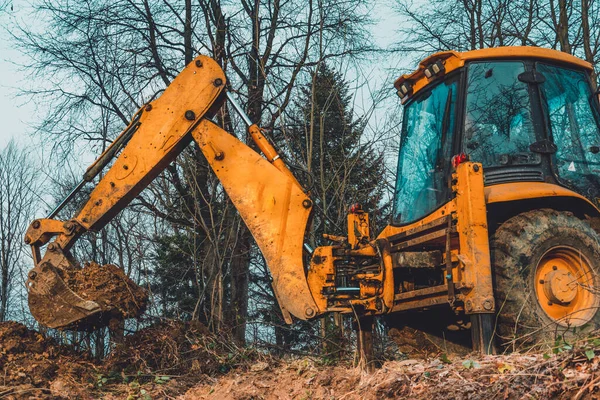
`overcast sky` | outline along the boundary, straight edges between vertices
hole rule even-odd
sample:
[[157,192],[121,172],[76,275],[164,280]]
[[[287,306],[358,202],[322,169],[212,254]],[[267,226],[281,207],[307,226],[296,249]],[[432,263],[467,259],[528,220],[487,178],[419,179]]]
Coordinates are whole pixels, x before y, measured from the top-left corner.
[[[11,42],[8,30],[12,19],[24,19],[28,12],[28,5],[26,1],[20,0],[12,0],[13,10],[0,11],[0,149],[4,147],[12,137],[22,144],[28,144],[34,142],[31,137],[32,131],[30,127],[36,120],[35,107],[30,103],[26,103],[26,99],[17,97],[18,89],[20,85],[24,84],[25,78],[24,72],[19,70],[15,63],[23,62],[23,58]],[[375,16],[379,21],[372,31],[380,45],[385,46],[392,43],[394,39],[394,32],[399,23],[398,18],[390,11],[393,0],[379,0],[374,10],[379,15]],[[365,66],[365,70],[372,70],[374,66]]]
[[13,0],[14,11],[0,12],[0,148],[3,148],[10,139],[12,137],[21,142],[27,140],[28,124],[35,120],[33,113],[33,106],[22,104],[24,100],[16,98],[16,89],[23,80],[23,76],[14,65],[13,62],[18,61],[21,57],[18,51],[12,47],[9,38],[7,27],[10,18],[17,16],[25,10],[25,2],[21,0]]

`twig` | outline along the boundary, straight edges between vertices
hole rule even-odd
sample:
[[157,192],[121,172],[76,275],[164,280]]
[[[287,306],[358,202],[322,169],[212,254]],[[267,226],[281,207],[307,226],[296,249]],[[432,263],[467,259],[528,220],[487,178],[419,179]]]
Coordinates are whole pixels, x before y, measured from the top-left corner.
[[585,391],[591,387],[596,384],[600,381],[600,375],[593,379],[587,384],[580,389],[573,399],[574,400],[579,400],[583,395]]

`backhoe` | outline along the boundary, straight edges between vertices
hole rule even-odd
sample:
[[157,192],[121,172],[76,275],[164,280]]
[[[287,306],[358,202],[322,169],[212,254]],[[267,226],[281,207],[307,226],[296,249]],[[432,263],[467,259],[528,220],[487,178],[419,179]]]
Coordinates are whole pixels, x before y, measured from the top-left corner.
[[[99,230],[149,184],[192,140],[198,145],[251,232],[271,271],[273,289],[286,321],[315,319],[327,312],[337,312],[357,316],[361,349],[368,352],[372,316],[384,315],[390,324],[410,324],[416,319],[429,320],[435,310],[444,320],[471,332],[473,349],[488,353],[519,340],[543,342],[577,329],[592,329],[599,326],[600,210],[600,115],[589,63],[559,51],[530,47],[505,47],[465,52],[445,51],[424,59],[413,73],[401,76],[394,85],[405,108],[391,223],[376,236],[371,234],[368,213],[356,206],[349,211],[346,237],[329,235],[332,245],[310,249],[304,236],[314,203],[258,126],[251,122],[227,92],[224,71],[209,57],[199,56],[182,71],[161,96],[138,111],[127,128],[85,174],[83,183],[92,181],[111,159],[116,158],[95,186],[86,203],[74,218],[64,221],[54,219],[62,204],[46,219],[34,220],[24,239],[32,247],[34,262],[27,284],[31,312],[40,323],[52,328],[83,329],[142,313],[146,296],[115,266],[107,271],[122,285],[108,293],[86,290],[95,285],[77,277],[82,270],[68,251],[83,232]],[[247,124],[250,136],[261,155],[212,122],[210,118],[228,97]]]

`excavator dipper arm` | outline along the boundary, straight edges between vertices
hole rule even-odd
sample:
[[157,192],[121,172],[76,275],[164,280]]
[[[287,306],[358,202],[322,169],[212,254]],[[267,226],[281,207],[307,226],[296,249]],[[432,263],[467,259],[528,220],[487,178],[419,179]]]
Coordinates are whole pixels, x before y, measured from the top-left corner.
[[[178,75],[160,97],[136,113],[133,121],[106,152],[87,171],[84,180],[90,181],[118,151],[122,150],[112,165],[98,182],[86,203],[75,217],[67,221],[59,221],[51,218],[32,221],[24,239],[32,248],[35,266],[29,273],[27,283],[30,310],[38,322],[51,328],[86,329],[109,323],[111,319],[138,316],[145,307],[144,291],[113,265],[102,270],[103,284],[121,282],[107,293],[91,289],[92,284],[85,281],[85,271],[72,258],[69,251],[75,242],[85,231],[98,231],[125,207],[193,140],[197,143],[257,242],[272,274],[274,290],[287,321],[291,322],[290,313],[301,319],[313,318],[320,312],[310,292],[303,263],[304,235],[312,204],[296,180],[255,124],[248,127],[250,135],[266,159],[206,118],[224,102],[225,75],[216,62],[209,57],[199,56]],[[40,247],[47,244],[46,251],[42,258]]]

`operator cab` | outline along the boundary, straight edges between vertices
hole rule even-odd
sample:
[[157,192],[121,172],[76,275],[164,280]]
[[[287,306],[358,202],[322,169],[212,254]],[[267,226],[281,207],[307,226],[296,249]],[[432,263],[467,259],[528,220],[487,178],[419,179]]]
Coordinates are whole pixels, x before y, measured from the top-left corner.
[[600,204],[600,137],[598,103],[590,77],[593,66],[577,58],[554,50],[525,47],[478,50],[464,53],[446,52],[436,54],[422,61],[418,70],[397,80],[395,85],[404,105],[404,112],[393,215],[393,225],[404,225],[418,220],[446,203],[452,197],[449,182],[454,166],[466,160],[483,163],[486,186],[515,182],[543,182],[557,184],[586,197],[595,204]]

